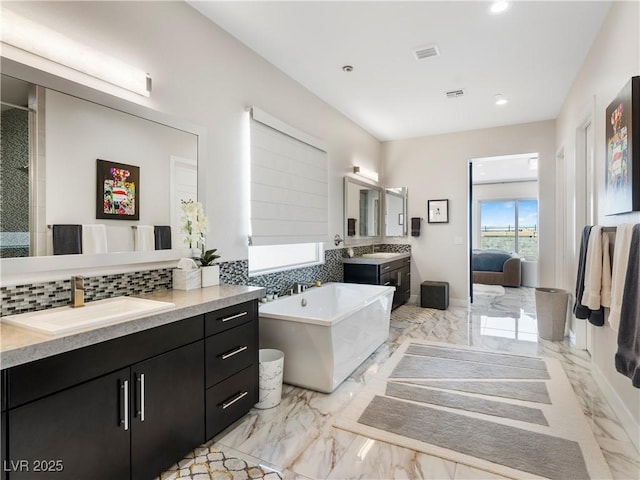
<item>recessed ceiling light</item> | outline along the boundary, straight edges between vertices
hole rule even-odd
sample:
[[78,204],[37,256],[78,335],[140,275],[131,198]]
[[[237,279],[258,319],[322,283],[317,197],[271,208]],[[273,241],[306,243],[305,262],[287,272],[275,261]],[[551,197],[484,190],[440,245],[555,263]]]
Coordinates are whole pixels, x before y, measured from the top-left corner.
[[491,4],[490,8],[490,12],[493,14],[497,14],[504,13],[510,7],[510,3],[507,1],[496,1]]
[[348,73],[353,71],[353,66],[349,65],[344,65],[342,68],[343,71]]
[[504,96],[500,94],[496,94],[494,97],[495,103],[496,105],[500,106],[504,105],[508,103],[508,101]]

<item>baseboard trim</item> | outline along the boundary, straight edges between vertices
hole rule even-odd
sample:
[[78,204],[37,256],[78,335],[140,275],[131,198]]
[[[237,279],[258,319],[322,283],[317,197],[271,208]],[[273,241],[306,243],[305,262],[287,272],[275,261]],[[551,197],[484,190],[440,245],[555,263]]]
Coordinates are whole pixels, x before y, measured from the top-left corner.
[[640,437],[637,432],[640,431],[640,424],[635,421],[632,415],[624,403],[596,364],[592,362],[591,367],[591,371],[593,378],[612,408],[636,450],[640,452]]
[[[469,299],[464,299],[450,298],[450,306],[469,307]],[[411,295],[409,300],[408,300],[407,304],[411,305],[415,305],[420,306],[420,295]]]
[[468,307],[469,305],[469,299],[450,298],[450,304],[451,306]]

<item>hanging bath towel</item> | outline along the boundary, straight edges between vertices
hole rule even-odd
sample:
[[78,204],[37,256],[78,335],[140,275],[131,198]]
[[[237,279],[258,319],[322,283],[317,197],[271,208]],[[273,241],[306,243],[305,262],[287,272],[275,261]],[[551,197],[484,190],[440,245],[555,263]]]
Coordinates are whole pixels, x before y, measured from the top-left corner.
[[83,254],[90,254],[107,253],[107,245],[106,226],[101,224],[82,225],[82,250]]
[[575,302],[573,309],[573,312],[576,317],[580,319],[587,319],[591,313],[591,310],[582,304],[583,293],[584,291],[585,271],[588,243],[592,226],[585,226],[582,233],[580,250],[578,262],[577,279],[576,283]]
[[633,227],[628,264],[623,295],[618,336],[618,350],[615,357],[615,363],[617,371],[631,379],[634,387],[640,388],[640,268],[640,223]]
[[154,226],[155,246],[155,250],[172,249],[171,226]]
[[612,329],[617,332],[619,327],[624,288],[630,251],[630,244],[633,231],[633,224],[621,224],[617,228],[613,258],[611,289],[611,303],[608,321]]
[[134,239],[135,251],[151,251],[155,250],[154,226],[148,225],[137,225],[134,231]]
[[57,255],[78,254],[82,253],[82,225],[54,224],[52,227],[53,232],[52,236],[53,248],[53,254]]

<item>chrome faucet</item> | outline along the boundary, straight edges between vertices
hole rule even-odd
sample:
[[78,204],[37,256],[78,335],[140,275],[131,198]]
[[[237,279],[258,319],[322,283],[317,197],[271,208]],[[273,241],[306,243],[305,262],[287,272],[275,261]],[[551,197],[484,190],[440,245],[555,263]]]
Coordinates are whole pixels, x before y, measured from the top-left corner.
[[308,289],[311,285],[307,284],[300,283],[296,283],[295,285],[294,283],[293,292],[294,292],[297,294],[298,294],[302,293]]
[[71,276],[71,307],[80,307],[84,306],[84,276]]

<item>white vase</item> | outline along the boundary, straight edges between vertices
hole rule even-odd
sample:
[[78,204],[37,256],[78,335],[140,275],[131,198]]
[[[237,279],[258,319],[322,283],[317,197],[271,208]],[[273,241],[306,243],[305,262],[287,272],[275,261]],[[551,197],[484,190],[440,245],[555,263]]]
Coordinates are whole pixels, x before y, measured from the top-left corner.
[[200,268],[201,272],[201,283],[202,287],[206,287],[219,285],[220,282],[219,277],[219,265],[214,265],[212,266],[204,266]]

